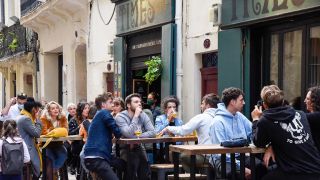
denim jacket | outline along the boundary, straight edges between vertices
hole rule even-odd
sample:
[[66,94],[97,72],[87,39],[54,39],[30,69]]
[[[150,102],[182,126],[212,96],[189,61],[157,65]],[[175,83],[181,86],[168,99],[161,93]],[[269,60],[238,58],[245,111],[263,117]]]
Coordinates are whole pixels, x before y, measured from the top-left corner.
[[[166,127],[169,126],[169,121],[167,120],[167,116],[166,114],[162,114],[164,115],[157,116],[155,123],[155,131],[158,133]],[[175,118],[174,118],[174,122],[175,126],[180,126],[184,123],[183,122],[181,119]]]

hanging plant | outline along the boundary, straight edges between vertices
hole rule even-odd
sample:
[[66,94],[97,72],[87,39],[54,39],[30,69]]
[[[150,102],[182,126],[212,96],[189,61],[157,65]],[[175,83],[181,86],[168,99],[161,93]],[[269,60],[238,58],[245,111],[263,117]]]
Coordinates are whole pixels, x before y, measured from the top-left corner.
[[9,49],[13,52],[15,52],[17,47],[18,47],[18,40],[17,35],[12,32],[9,32],[9,34],[13,37],[11,42],[8,46]]
[[151,59],[145,62],[145,65],[147,65],[147,72],[144,76],[144,77],[146,81],[149,85],[160,77],[162,69],[162,61],[160,57],[158,56],[153,56]]
[[2,49],[4,45],[4,34],[2,33],[0,33],[0,50],[1,48],[0,52],[0,56],[4,55],[3,54],[3,51],[5,50]]
[[2,33],[0,33],[0,40],[1,48],[4,42],[4,34]]
[[4,34],[0,33],[0,48],[4,47],[3,46],[4,40]]

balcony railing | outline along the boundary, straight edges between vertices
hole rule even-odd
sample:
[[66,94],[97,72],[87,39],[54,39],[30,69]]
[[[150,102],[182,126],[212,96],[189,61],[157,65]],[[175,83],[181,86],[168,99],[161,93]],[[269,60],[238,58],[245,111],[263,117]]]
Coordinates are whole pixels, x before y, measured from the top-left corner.
[[16,24],[9,27],[4,28],[0,33],[0,59],[6,57],[12,56],[19,53],[24,52],[29,52],[34,51],[36,47],[37,36],[36,32],[35,34],[32,30],[27,29],[21,25],[20,24]]

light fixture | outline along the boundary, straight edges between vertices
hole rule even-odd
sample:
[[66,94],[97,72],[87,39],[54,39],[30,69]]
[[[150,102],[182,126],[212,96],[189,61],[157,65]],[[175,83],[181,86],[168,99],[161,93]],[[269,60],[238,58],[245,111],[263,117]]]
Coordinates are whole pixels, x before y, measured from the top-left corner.
[[114,46],[113,42],[109,42],[111,43],[108,45],[108,54],[112,56],[114,55]]
[[221,23],[221,4],[217,3],[215,4],[213,4],[210,9],[209,12],[209,21],[213,23],[213,26],[219,26]]

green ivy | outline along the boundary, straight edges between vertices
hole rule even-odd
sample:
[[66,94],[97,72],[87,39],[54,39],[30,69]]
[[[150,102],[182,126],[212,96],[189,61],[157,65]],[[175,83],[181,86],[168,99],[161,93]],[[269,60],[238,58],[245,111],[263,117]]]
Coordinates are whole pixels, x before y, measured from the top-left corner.
[[11,42],[8,46],[11,51],[14,52],[15,52],[17,47],[18,47],[18,40],[17,35],[12,32],[9,32],[9,34],[13,37]]
[[1,47],[0,56],[2,56],[4,52],[5,51],[1,48],[3,48],[5,39],[4,35],[1,31],[0,36],[0,49]]
[[151,59],[145,62],[145,65],[147,65],[147,72],[144,76],[144,77],[146,81],[149,85],[160,77],[162,69],[162,61],[160,57],[158,56],[153,56]]
[[4,34],[2,33],[0,33],[0,40],[1,46],[3,44],[4,40]]

